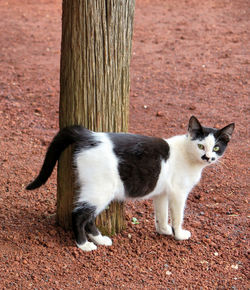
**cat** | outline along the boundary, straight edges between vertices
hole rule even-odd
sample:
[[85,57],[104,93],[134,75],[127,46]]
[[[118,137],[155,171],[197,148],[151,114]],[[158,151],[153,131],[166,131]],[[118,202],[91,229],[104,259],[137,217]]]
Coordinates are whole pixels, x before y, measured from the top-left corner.
[[[62,129],[54,138],[48,148],[43,165],[37,178],[27,186],[27,190],[32,190],[44,184],[50,176],[60,155],[69,145],[74,144],[74,156],[73,160],[79,189],[72,213],[72,226],[77,246],[84,251],[91,251],[97,249],[97,245],[112,246],[112,240],[108,237],[101,234],[95,224],[95,217],[105,209],[112,200],[139,199],[145,199],[152,198],[155,212],[155,225],[157,233],[167,235],[173,235],[176,240],[185,240],[190,238],[191,232],[182,228],[186,200],[190,191],[199,182],[203,168],[217,161],[223,154],[232,135],[234,128],[234,122],[221,129],[203,127],[194,115],[189,120],[187,134],[165,139],[126,133],[112,133],[92,132],[81,126],[73,126]],[[168,222],[168,206],[170,210],[171,226]]]

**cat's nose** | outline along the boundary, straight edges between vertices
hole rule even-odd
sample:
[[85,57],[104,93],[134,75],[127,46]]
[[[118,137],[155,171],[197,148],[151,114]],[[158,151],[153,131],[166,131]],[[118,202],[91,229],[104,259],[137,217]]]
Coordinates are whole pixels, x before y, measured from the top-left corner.
[[205,153],[201,158],[204,160],[209,161],[210,159]]
[[215,158],[213,157],[207,156],[207,154],[204,154],[201,158],[206,161],[209,162],[215,161]]

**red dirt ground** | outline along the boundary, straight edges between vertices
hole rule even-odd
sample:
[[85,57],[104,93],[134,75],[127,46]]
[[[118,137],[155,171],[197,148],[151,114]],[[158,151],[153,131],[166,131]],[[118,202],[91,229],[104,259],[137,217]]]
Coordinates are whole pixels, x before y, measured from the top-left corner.
[[[192,239],[180,243],[171,238],[156,234],[154,228],[152,201],[127,203],[126,208],[127,230],[113,238],[113,246],[109,248],[101,247],[96,252],[86,253],[76,248],[71,233],[63,230],[55,224],[56,198],[56,172],[46,185],[36,191],[28,192],[23,188],[38,173],[47,145],[58,128],[59,73],[61,22],[61,1],[38,0],[34,1],[0,0],[0,119],[1,128],[0,187],[0,285],[2,289],[181,289],[248,289],[248,281],[248,201],[247,172],[248,168],[247,151],[248,146],[247,131],[249,112],[249,27],[250,12],[249,1],[185,0],[174,1],[168,0],[137,0],[136,5],[131,76],[130,132],[167,137],[185,132],[189,116],[195,114],[205,125],[219,127],[232,122],[236,122],[236,130],[222,163],[205,170],[202,180],[189,196],[186,210],[185,227],[192,231]],[[132,217],[137,217],[139,225],[131,224]]]

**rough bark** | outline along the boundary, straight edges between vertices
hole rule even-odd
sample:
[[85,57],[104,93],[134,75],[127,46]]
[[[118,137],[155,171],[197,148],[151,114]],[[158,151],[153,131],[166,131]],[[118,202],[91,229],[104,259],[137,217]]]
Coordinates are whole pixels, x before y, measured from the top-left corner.
[[[60,83],[60,128],[75,124],[80,124],[94,131],[113,132],[126,132],[128,128],[129,84],[129,71],[132,37],[135,0],[111,0],[79,1],[63,0],[61,56]],[[58,168],[57,220],[60,225],[67,229],[71,227],[71,213],[74,194],[74,178],[72,172],[72,148],[68,148],[62,155],[59,161]],[[124,227],[123,214],[123,205],[114,203],[98,219],[99,227],[110,233],[118,232]]]

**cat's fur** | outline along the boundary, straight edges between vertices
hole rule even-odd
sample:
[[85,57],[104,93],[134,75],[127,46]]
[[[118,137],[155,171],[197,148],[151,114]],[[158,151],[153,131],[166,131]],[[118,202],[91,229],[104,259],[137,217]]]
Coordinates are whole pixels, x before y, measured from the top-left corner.
[[[74,144],[74,161],[79,189],[72,214],[72,223],[77,245],[81,249],[85,251],[95,250],[97,245],[112,245],[110,237],[102,236],[95,225],[95,218],[113,200],[136,199],[143,199],[152,198],[154,203],[156,231],[161,234],[172,235],[178,240],[184,240],[190,238],[191,234],[189,231],[182,229],[185,203],[189,193],[195,185],[199,182],[203,168],[213,163],[222,156],[234,130],[234,123],[230,124],[220,130],[203,127],[193,115],[189,120],[188,131],[186,135],[175,136],[169,139],[164,139],[124,133],[98,133],[90,131],[80,126],[74,126],[62,129],[54,138],[49,147],[41,170],[37,178],[26,187],[30,190],[37,188],[47,181],[62,151],[71,144]],[[170,210],[171,226],[168,222],[168,206]],[[88,241],[87,235],[92,242]]]

